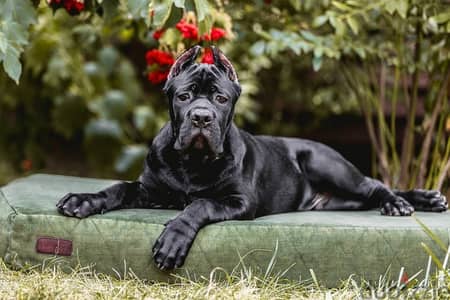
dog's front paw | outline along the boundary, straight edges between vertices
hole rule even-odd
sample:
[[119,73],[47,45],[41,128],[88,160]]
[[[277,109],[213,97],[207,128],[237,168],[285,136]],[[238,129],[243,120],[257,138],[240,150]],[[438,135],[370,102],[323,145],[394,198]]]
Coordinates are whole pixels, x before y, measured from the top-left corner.
[[434,190],[415,189],[411,191],[411,195],[413,203],[417,210],[440,212],[446,211],[448,208],[448,203],[446,197],[438,191]]
[[389,201],[384,201],[386,202],[382,203],[381,210],[381,214],[391,216],[410,216],[414,211],[414,207],[407,201],[401,197],[397,196],[396,197]]
[[57,206],[58,212],[64,215],[72,217],[83,218],[88,216],[94,214],[101,212],[103,204],[99,200],[101,199],[96,199],[95,194],[87,194],[81,193],[79,194],[69,193],[59,200],[56,206]]
[[162,270],[167,270],[181,267],[183,264],[195,237],[196,232],[191,228],[187,227],[185,223],[179,222],[176,219],[169,222],[155,243],[152,250],[154,260],[158,268]]

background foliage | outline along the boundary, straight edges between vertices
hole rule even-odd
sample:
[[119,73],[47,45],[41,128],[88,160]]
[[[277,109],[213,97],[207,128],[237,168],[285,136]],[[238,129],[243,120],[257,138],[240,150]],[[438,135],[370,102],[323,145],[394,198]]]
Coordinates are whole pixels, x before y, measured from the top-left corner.
[[[0,121],[0,156],[0,180],[6,181],[6,174],[19,174],[41,169],[70,174],[133,178],[139,173],[147,144],[167,119],[166,102],[159,85],[152,84],[145,79],[159,67],[146,61],[147,50],[158,49],[173,56],[193,44],[218,44],[236,66],[244,92],[237,108],[237,122],[253,132],[270,134],[297,135],[327,123],[333,115],[362,114],[373,150],[372,173],[391,186],[441,188],[448,184],[448,171],[450,167],[449,60],[450,7],[447,1],[419,0],[356,0],[227,1],[187,0],[183,1],[117,0],[111,1],[85,0],[81,11],[52,10],[45,1],[5,0],[0,3],[0,57],[4,72],[0,71]],[[198,39],[187,38],[179,28],[180,20],[198,29]],[[226,31],[224,38],[214,41],[202,37],[216,27]],[[335,132],[344,136],[352,132]]]

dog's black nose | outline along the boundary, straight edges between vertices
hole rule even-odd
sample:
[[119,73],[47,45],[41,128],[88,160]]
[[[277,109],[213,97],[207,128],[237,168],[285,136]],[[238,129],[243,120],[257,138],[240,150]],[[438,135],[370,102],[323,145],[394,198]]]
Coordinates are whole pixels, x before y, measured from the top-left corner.
[[212,123],[213,119],[213,113],[206,109],[194,109],[191,113],[191,121],[194,126],[197,127],[201,128],[209,126]]

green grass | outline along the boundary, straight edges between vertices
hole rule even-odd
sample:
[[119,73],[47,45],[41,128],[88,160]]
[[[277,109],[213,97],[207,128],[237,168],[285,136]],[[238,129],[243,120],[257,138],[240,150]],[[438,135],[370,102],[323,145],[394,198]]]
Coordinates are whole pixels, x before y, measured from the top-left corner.
[[[208,277],[196,282],[183,278],[177,278],[176,283],[152,283],[141,280],[131,273],[122,279],[117,279],[107,275],[99,274],[87,267],[78,267],[67,273],[62,271],[57,267],[35,268],[27,268],[19,271],[9,269],[0,261],[0,299],[240,299],[367,299],[449,299],[450,277],[447,272],[441,272],[440,278],[428,276],[428,281],[419,283],[415,278],[405,284],[398,280],[391,280],[382,276],[379,281],[371,286],[352,277],[345,281],[339,288],[329,289],[320,286],[316,280],[301,282],[285,281],[276,276],[263,278],[252,275],[252,271],[247,269],[234,275],[225,274],[226,280],[215,280],[216,272],[223,273],[219,268]],[[427,287],[419,289],[420,284]]]

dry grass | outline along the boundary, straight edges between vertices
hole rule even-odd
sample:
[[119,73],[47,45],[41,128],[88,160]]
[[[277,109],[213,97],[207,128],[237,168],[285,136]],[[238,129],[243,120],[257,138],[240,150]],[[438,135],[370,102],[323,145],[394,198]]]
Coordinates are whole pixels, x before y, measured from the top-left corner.
[[[420,282],[411,276],[410,281],[405,283],[401,282],[402,272],[394,277],[399,279],[391,280],[388,276],[380,277],[379,281],[369,286],[366,282],[350,278],[342,283],[341,287],[334,289],[329,289],[321,287],[315,278],[314,273],[311,273],[313,280],[297,282],[283,280],[278,276],[263,276],[259,277],[253,274],[250,269],[243,268],[238,274],[228,274],[219,269],[212,272],[210,277],[196,282],[183,278],[178,278],[176,283],[154,283],[141,280],[131,273],[121,280],[103,274],[99,274],[88,267],[78,267],[67,274],[57,267],[31,267],[20,270],[11,270],[0,260],[0,299],[174,299],[271,299],[410,299],[450,299],[450,276],[448,272],[441,270],[437,276],[432,276],[431,257],[427,269],[425,279]],[[222,275],[223,280],[216,280],[218,274]]]
[[[396,282],[382,278],[376,287],[370,288],[358,285],[356,281],[351,278],[344,282],[340,288],[334,289],[327,289],[319,286],[317,282],[296,282],[280,280],[277,276],[261,279],[246,272],[242,272],[237,276],[233,275],[222,281],[214,280],[214,272],[210,278],[197,283],[180,277],[176,283],[153,283],[142,281],[131,274],[121,280],[95,272],[89,268],[77,268],[68,273],[64,273],[56,267],[43,269],[35,268],[29,268],[19,271],[9,269],[0,261],[0,299],[164,299],[253,299],[257,300],[262,299],[368,299],[449,299],[450,295],[446,287],[450,287],[450,277],[444,275],[441,279],[441,288],[436,287],[438,280],[434,279],[427,284],[427,288],[419,289],[416,281],[401,287],[400,295],[395,287],[400,285]],[[388,285],[390,291],[386,293]]]
[[357,298],[358,289],[346,287],[339,289],[320,289],[313,283],[282,282],[276,278],[263,280],[256,277],[248,278],[243,273],[238,277],[233,277],[228,280],[220,281],[206,279],[200,283],[180,278],[177,283],[151,283],[140,280],[131,274],[127,278],[120,280],[104,275],[96,273],[88,268],[78,268],[69,273],[65,273],[57,268],[47,268],[43,270],[35,268],[18,271],[12,270],[0,263],[0,299],[244,299],[346,299]]

